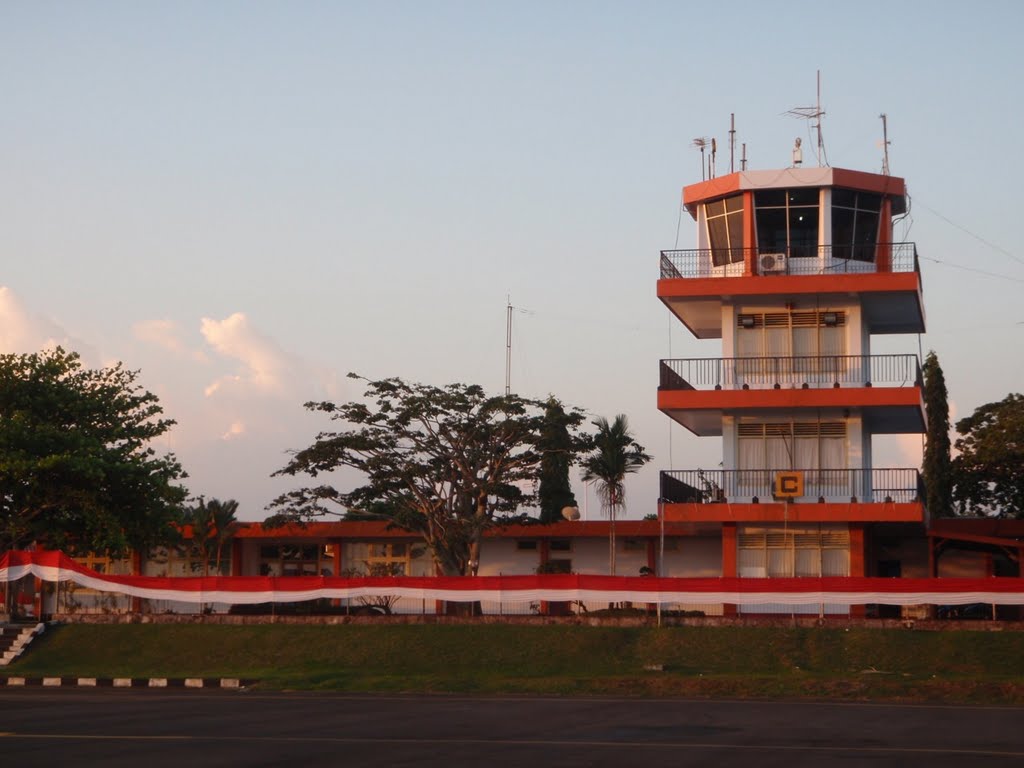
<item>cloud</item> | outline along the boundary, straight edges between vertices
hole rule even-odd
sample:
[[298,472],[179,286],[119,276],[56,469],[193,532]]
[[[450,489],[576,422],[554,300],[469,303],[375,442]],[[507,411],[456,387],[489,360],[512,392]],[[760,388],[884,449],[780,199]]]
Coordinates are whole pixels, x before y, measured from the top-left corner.
[[226,432],[221,437],[222,440],[227,441],[244,434],[246,431],[246,426],[243,422],[235,421],[230,426]]
[[132,333],[137,340],[154,345],[179,357],[189,357],[199,362],[207,362],[208,358],[202,350],[194,349],[190,350],[182,340],[180,330],[177,324],[170,320],[160,319],[137,322],[132,328]]
[[284,395],[288,371],[293,371],[298,367],[287,353],[274,342],[254,329],[245,314],[237,312],[220,321],[202,317],[200,330],[207,343],[222,356],[241,362],[242,369],[237,373],[220,377],[205,388],[207,398],[227,389],[237,392],[270,395]]
[[73,350],[79,351],[66,331],[57,324],[45,318],[28,312],[12,290],[6,286],[0,286],[0,351],[8,353],[29,353],[60,346]]

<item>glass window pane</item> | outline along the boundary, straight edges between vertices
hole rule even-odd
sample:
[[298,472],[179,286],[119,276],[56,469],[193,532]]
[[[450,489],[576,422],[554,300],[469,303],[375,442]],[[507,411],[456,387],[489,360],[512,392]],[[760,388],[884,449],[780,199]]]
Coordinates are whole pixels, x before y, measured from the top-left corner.
[[787,357],[791,356],[792,352],[790,345],[790,329],[787,327],[765,328],[765,337],[766,343],[765,356],[770,357]]
[[755,208],[772,207],[783,207],[786,203],[786,190],[763,190],[755,192]]
[[723,199],[706,203],[706,214],[708,218],[724,215],[725,211],[725,204]]
[[788,190],[788,200],[790,206],[817,206],[819,201],[819,192],[818,188],[797,188]]
[[864,192],[859,192],[857,199],[857,209],[875,212],[879,212],[881,207],[881,197],[876,194]]
[[818,208],[791,208],[789,214],[789,221],[790,255],[794,257],[815,257],[817,253],[818,229]]
[[838,188],[832,189],[832,202],[833,206],[837,206],[849,208],[855,207],[856,194],[853,190]]
[[855,215],[852,210],[833,207],[832,214],[832,234],[833,254],[834,258],[848,259],[852,257],[852,246],[854,239],[854,221]]
[[729,262],[728,234],[726,221],[724,216],[711,219],[708,222],[708,228],[709,238],[712,250],[712,261],[715,266],[721,266]]
[[741,212],[743,209],[743,195],[737,195],[724,200],[726,211],[731,213],[736,212]]
[[854,235],[855,243],[853,258],[862,261],[874,261],[875,253],[875,245],[877,241],[879,214],[862,211],[857,211]]
[[728,234],[731,251],[731,256],[730,260],[733,262],[742,262],[744,258],[743,248],[745,246],[743,234],[743,217],[741,212],[731,214],[726,217],[728,228]]
[[786,213],[784,209],[768,209],[757,211],[756,219],[758,243],[758,249],[760,253],[786,252],[787,241],[786,228]]

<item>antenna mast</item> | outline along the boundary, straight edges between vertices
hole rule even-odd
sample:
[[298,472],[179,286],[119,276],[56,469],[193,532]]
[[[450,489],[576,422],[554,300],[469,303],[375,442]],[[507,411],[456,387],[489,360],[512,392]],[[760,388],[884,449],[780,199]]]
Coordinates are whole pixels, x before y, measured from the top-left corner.
[[734,165],[735,143],[735,114],[731,112],[730,119],[729,141],[730,157],[730,174],[735,171]]
[[506,397],[510,395],[510,383],[512,331],[512,326],[513,308],[508,294],[507,301],[506,338],[506,357],[505,380],[505,393]]
[[887,137],[887,115],[883,112],[880,116],[883,127],[883,141],[882,145],[883,149],[883,156],[882,175],[890,175],[889,157],[888,150],[889,146],[891,143]]
[[705,148],[708,143],[708,139],[704,137],[698,137],[693,140],[692,145],[700,150],[701,154],[701,159],[702,181],[706,180],[705,155]]
[[820,70],[817,70],[817,102],[815,107],[799,107],[789,110],[785,113],[797,118],[816,121],[811,127],[817,132],[817,156],[818,166],[827,165],[822,128],[822,117],[826,114],[821,105],[821,79]]

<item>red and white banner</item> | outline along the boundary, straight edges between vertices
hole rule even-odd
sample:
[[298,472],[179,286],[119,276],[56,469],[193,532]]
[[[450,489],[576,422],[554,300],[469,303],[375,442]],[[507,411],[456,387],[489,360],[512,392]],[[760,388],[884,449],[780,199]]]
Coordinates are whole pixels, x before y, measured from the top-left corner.
[[385,596],[460,602],[483,601],[509,602],[568,601],[752,605],[768,603],[810,605],[823,603],[915,605],[920,604],[959,605],[977,603],[1024,605],[1024,578],[938,579],[835,577],[809,578],[718,578],[628,577],[589,575],[540,575],[456,577],[162,577],[101,574],[85,568],[62,553],[11,551],[0,557],[0,582],[12,581],[31,575],[48,582],[71,581],[85,588],[143,598],[199,603],[246,604]]

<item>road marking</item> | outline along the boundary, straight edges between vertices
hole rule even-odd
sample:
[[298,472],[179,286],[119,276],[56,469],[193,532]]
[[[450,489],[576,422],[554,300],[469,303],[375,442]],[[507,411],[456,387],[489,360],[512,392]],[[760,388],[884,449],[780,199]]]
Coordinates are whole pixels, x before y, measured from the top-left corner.
[[591,740],[502,739],[386,738],[295,736],[218,736],[160,735],[71,734],[2,732],[0,738],[13,739],[49,739],[95,741],[166,741],[280,743],[321,743],[393,746],[404,745],[485,746],[540,746],[566,748],[575,747],[641,749],[697,749],[712,750],[879,754],[930,754],[959,756],[1012,757],[1024,757],[1024,751],[1005,751],[989,749],[975,749],[928,747],[838,746],[783,744],[739,744],[677,741],[667,742],[643,742]]

